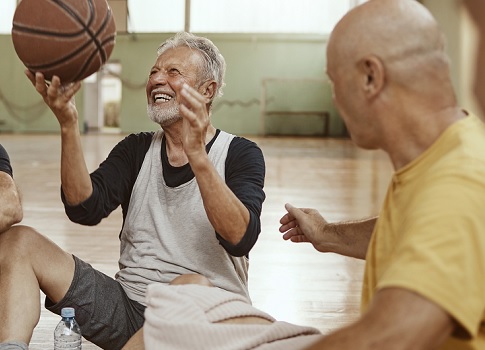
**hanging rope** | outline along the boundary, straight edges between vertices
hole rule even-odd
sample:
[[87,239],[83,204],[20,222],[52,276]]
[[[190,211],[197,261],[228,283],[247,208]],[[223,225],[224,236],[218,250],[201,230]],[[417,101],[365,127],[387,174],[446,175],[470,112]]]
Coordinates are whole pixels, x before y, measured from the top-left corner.
[[0,100],[5,107],[10,116],[14,119],[22,123],[27,124],[31,123],[41,118],[47,108],[43,100],[34,103],[26,106],[16,104],[8,100],[0,89]]

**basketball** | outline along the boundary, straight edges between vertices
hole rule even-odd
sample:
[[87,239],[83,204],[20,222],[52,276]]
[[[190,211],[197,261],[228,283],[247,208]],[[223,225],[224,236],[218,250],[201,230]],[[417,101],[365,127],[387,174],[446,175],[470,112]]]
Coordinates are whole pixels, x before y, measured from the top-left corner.
[[59,76],[63,84],[81,80],[98,71],[110,56],[115,44],[116,28],[113,14],[106,0],[22,0],[15,10],[12,29],[12,39],[15,50],[19,58],[30,71],[43,73],[46,80],[50,80],[55,75]]

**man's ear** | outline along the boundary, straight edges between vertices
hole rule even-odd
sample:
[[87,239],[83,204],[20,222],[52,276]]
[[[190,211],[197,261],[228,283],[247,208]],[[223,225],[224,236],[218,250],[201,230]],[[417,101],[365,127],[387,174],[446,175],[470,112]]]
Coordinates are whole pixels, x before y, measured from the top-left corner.
[[210,101],[212,101],[214,99],[216,90],[217,89],[217,85],[216,81],[212,80],[209,80],[201,85],[199,89],[199,92]]
[[382,90],[384,86],[385,82],[385,71],[384,66],[381,60],[376,56],[371,55],[363,58],[358,63],[358,68],[362,78],[363,78],[362,85],[365,94],[370,98],[374,97],[379,94]]

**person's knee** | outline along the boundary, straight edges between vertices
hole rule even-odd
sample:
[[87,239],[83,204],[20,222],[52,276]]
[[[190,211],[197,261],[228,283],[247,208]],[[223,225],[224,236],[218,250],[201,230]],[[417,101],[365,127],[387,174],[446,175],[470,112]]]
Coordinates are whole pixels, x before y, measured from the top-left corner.
[[5,231],[0,234],[0,261],[6,259],[10,260],[13,257],[17,258],[28,257],[32,248],[39,248],[41,235],[31,227],[22,225],[16,225]]
[[213,285],[209,280],[209,279],[202,275],[198,274],[185,274],[177,277],[170,282],[171,285],[191,284],[195,284],[212,287]]

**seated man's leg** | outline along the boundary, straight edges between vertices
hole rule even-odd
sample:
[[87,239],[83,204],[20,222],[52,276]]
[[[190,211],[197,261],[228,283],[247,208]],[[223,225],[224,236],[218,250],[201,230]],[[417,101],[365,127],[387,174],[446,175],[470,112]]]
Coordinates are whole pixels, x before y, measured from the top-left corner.
[[143,328],[140,328],[130,339],[125,345],[122,349],[123,350],[143,350],[145,349],[144,345],[143,332]]
[[0,234],[0,294],[2,298],[0,305],[0,317],[2,324],[0,328],[0,342],[16,341],[28,344],[31,338],[33,330],[39,320],[40,314],[40,305],[39,298],[40,289],[53,300],[60,300],[68,290],[74,274],[74,262],[71,255],[64,251],[48,239],[29,227],[18,225]]
[[105,275],[81,260],[64,251],[54,243],[31,228],[23,226],[15,226],[9,230],[0,234],[0,294],[2,298],[0,305],[0,343],[13,341],[29,343],[33,329],[38,322],[40,314],[40,288],[46,295],[46,307],[51,311],[60,315],[62,307],[74,307],[76,311],[76,319],[80,325],[84,337],[104,349],[120,349],[142,325],[144,320],[143,315],[145,307],[135,301],[129,300],[120,284],[112,278]]
[[145,307],[136,301],[130,300],[119,282],[101,272],[96,270],[89,264],[74,256],[75,266],[74,277],[65,297],[56,303],[46,297],[45,307],[59,315],[63,307],[74,307],[76,311],[76,319],[81,327],[82,336],[103,349],[119,349],[123,347],[133,334],[143,326]]
[[213,285],[205,276],[198,274],[185,274],[177,277],[170,282],[170,285],[192,284],[204,285],[205,286],[213,287]]

